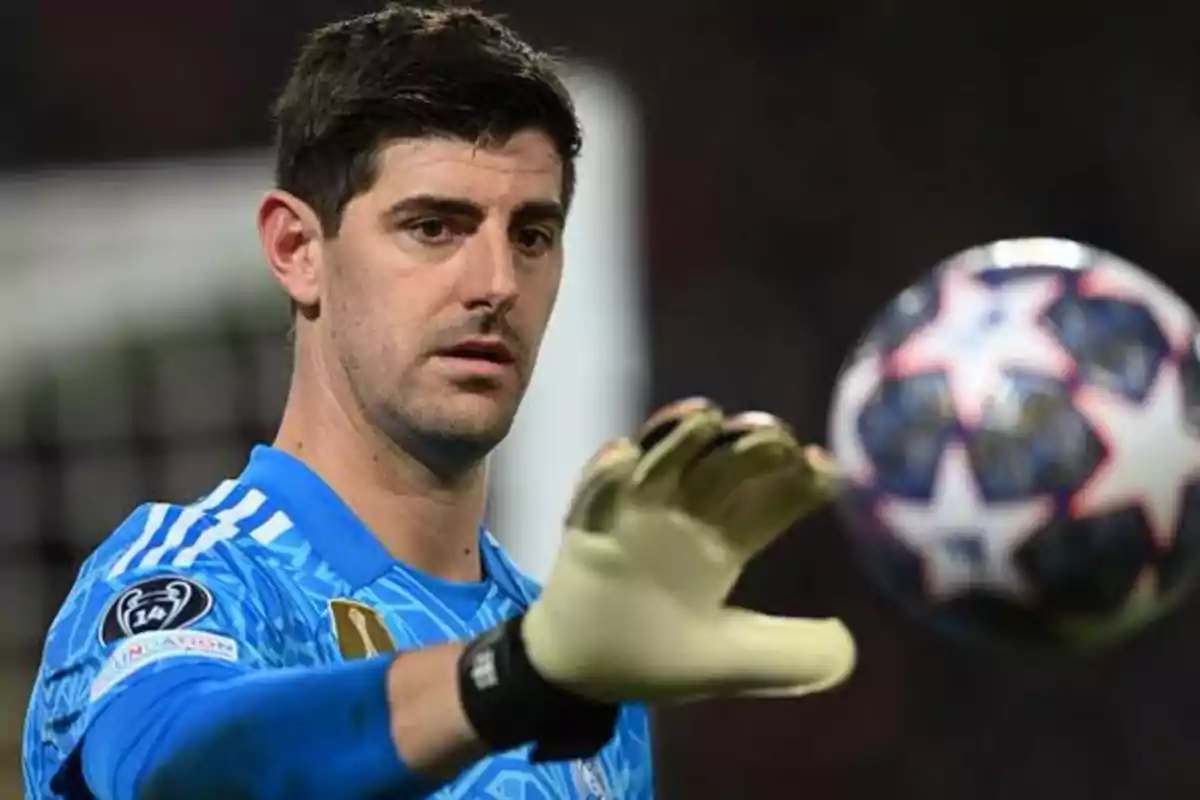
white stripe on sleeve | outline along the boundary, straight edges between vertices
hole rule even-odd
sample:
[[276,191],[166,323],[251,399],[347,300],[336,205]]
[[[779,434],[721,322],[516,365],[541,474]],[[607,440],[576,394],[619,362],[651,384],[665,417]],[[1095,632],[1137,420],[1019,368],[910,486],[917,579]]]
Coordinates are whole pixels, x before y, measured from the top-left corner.
[[240,531],[238,524],[258,511],[266,499],[265,495],[252,488],[241,501],[231,508],[218,512],[215,516],[217,523],[203,531],[194,544],[180,550],[171,561],[171,565],[178,568],[186,568],[191,566],[199,556],[219,543],[234,538]]
[[112,567],[109,573],[109,578],[115,578],[123,573],[138,554],[148,546],[153,537],[163,525],[167,512],[171,508],[169,504],[158,503],[150,506],[149,514],[140,534]]

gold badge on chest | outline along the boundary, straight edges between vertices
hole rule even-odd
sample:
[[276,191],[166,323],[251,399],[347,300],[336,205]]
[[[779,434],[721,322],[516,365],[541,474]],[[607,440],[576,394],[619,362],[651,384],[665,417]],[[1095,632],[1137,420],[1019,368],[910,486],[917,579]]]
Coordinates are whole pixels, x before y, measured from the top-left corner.
[[396,644],[379,611],[359,601],[342,598],[329,600],[329,606],[333,619],[335,636],[341,653],[346,660],[366,658],[396,650]]

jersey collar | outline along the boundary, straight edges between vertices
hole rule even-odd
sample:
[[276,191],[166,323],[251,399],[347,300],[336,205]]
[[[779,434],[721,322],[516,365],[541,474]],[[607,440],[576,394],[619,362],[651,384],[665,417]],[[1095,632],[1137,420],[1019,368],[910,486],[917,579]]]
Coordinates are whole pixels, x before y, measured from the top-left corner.
[[[239,482],[257,488],[281,505],[319,556],[356,589],[380,579],[398,563],[358,517],[321,477],[300,460],[281,450],[265,445],[254,447]],[[503,593],[523,606],[528,606],[536,594],[536,588],[510,560],[490,533],[481,526],[479,540],[487,579],[494,581]]]
[[242,483],[259,489],[284,508],[302,534],[323,560],[357,589],[382,577],[396,561],[358,517],[320,476],[301,461],[288,453],[272,447],[261,445],[253,448],[249,462],[240,479]]

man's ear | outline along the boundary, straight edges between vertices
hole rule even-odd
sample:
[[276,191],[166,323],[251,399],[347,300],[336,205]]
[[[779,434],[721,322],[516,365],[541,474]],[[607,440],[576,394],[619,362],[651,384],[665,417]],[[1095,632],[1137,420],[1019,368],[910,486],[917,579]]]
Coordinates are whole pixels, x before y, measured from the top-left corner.
[[320,301],[323,270],[321,243],[323,239],[321,226],[316,214],[308,204],[288,192],[276,189],[266,193],[260,204],[257,217],[257,224],[261,244],[272,274],[300,309],[313,309]]

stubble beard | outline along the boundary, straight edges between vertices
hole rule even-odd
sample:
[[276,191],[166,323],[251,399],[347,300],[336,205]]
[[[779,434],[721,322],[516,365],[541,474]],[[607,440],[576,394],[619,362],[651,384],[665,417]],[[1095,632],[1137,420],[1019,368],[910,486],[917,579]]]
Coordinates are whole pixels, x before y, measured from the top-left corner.
[[510,433],[524,390],[522,385],[516,398],[509,400],[503,408],[490,409],[488,414],[469,405],[502,402],[490,399],[463,397],[414,397],[402,390],[382,400],[374,423],[393,445],[419,462],[436,475],[448,480],[468,472],[483,462]]

